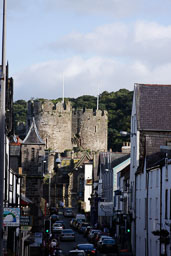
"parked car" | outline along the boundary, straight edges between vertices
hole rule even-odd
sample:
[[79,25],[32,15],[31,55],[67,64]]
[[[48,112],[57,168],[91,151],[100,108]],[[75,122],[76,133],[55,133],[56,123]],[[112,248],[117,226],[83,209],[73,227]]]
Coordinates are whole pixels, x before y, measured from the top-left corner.
[[117,245],[115,240],[110,238],[106,238],[104,239],[100,242],[98,244],[98,250],[101,252],[107,253],[109,252],[113,252],[117,253]]
[[65,228],[65,224],[63,220],[57,220],[59,221],[55,221],[55,223],[58,223],[62,225],[63,229]]
[[92,256],[96,255],[96,249],[95,249],[93,244],[88,243],[86,244],[79,244],[75,247],[80,250],[84,250],[86,254],[87,255],[91,255],[89,256],[94,255]]
[[55,214],[53,214],[50,216],[52,223],[53,223],[58,220],[59,220],[59,215]]
[[88,235],[88,240],[89,242],[93,241],[94,235],[98,233],[102,233],[102,231],[100,230],[93,229],[91,230],[90,231]]
[[61,223],[54,223],[52,226],[52,232],[60,231],[63,230],[63,227]]
[[62,241],[66,240],[64,241],[69,241],[67,240],[71,241],[69,240],[75,241],[75,234],[73,230],[71,229],[63,229],[61,232],[60,240]]
[[78,220],[86,221],[86,216],[83,214],[76,214],[76,218],[75,216],[76,220]]
[[81,224],[80,222],[78,226],[78,230],[80,233],[84,233],[84,230],[87,229],[85,228],[91,224],[85,222],[81,222]]
[[72,220],[71,218],[70,225],[72,228],[73,226],[73,224],[76,219],[74,217]]
[[82,220],[78,219],[74,221],[73,224],[73,228],[77,229],[79,224],[83,222]]
[[84,250],[80,250],[76,249],[77,250],[70,250],[68,255],[71,256],[86,256],[85,251]]
[[87,226],[85,230],[84,231],[84,237],[87,237],[89,233],[93,228],[92,226]]
[[64,211],[63,215],[66,217],[73,217],[74,215],[74,213],[72,209],[64,209]]
[[58,214],[58,208],[54,207],[50,207],[49,210],[50,215],[55,214],[59,215]]
[[99,234],[97,233],[94,239],[94,243],[96,247],[98,243],[101,242],[102,242],[102,240],[107,238],[110,239],[114,239],[110,236],[105,235],[102,233]]

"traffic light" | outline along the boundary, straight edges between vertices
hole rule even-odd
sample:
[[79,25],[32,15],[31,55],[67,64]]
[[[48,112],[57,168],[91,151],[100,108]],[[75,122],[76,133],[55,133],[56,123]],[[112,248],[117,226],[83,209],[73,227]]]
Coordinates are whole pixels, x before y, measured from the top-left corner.
[[45,233],[49,233],[50,229],[50,221],[49,220],[45,220],[45,226],[44,224],[45,229]]
[[127,233],[130,233],[131,230],[128,228],[127,229]]

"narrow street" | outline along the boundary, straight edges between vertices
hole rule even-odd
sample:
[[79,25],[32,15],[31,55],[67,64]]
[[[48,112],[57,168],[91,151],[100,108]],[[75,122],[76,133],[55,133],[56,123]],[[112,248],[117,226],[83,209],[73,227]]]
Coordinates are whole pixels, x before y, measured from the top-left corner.
[[[83,234],[78,233],[75,229],[74,232],[75,230],[75,234],[76,238],[75,241],[60,241],[60,249],[63,251],[64,255],[68,255],[68,252],[71,250],[75,249],[76,245],[80,243],[90,243],[86,240],[88,239],[84,237]],[[65,223],[65,228],[71,228],[70,226],[70,222],[71,218],[65,217],[63,215],[62,211],[59,212],[60,220],[63,220]],[[106,253],[108,254],[99,253],[98,250],[96,255],[101,256],[105,255],[109,255],[114,256],[118,254],[113,253]]]

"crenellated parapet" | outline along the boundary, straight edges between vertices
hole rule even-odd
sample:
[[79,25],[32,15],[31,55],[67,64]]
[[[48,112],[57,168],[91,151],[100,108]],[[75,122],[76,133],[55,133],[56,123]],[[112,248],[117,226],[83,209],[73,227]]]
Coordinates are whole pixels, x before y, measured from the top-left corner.
[[46,147],[50,149],[54,150],[58,152],[62,152],[66,149],[72,149],[71,136],[71,131],[72,115],[71,106],[70,102],[63,104],[62,102],[58,102],[55,104],[51,101],[50,100],[46,100],[40,101],[36,100],[28,103],[28,127],[32,120],[33,115],[34,116],[38,129],[42,139],[46,142]]
[[50,100],[35,100],[33,101],[28,101],[28,114],[34,115],[35,116],[40,114],[47,113],[47,112],[51,114],[59,113],[65,112],[63,113],[70,112],[72,108],[71,109],[71,104],[72,103],[68,102],[64,104],[61,102],[54,103]]
[[92,151],[107,151],[107,140],[108,120],[108,116],[107,111],[96,110],[90,109],[72,109],[70,101],[64,104],[61,102],[57,102],[55,105],[54,102],[50,100],[35,100],[28,102],[28,111],[27,120],[28,128],[31,124],[33,116],[34,117],[41,137],[46,143],[46,147],[58,152],[62,152],[67,149],[73,149],[73,147],[77,146],[83,149],[88,149]]
[[81,148],[85,149],[89,149],[93,151],[107,151],[107,145],[108,123],[108,116],[107,111],[103,111],[99,110],[93,111],[93,109],[83,109],[75,110],[74,108],[72,116],[72,135],[73,141],[77,142],[77,143]]

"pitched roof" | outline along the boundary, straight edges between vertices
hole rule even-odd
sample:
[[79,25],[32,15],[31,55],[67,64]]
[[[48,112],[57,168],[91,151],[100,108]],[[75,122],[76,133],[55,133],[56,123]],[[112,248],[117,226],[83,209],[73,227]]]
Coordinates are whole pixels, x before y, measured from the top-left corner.
[[171,85],[151,84],[135,84],[135,92],[136,108],[137,112],[138,130],[164,131],[171,131]]
[[78,168],[79,167],[88,160],[89,161],[93,160],[92,159],[91,155],[86,151],[85,151],[82,156],[80,160],[75,164],[74,168]]
[[42,145],[46,145],[45,144],[41,138],[38,131],[35,121],[35,120],[33,116],[33,121],[25,138],[22,143],[23,144],[25,144],[29,145],[31,144],[38,145],[36,144],[40,145],[38,144]]
[[152,154],[148,156],[147,155],[146,162],[146,168],[149,169],[157,166],[161,164],[165,158],[166,157],[166,153],[162,152],[157,152],[153,154]]

